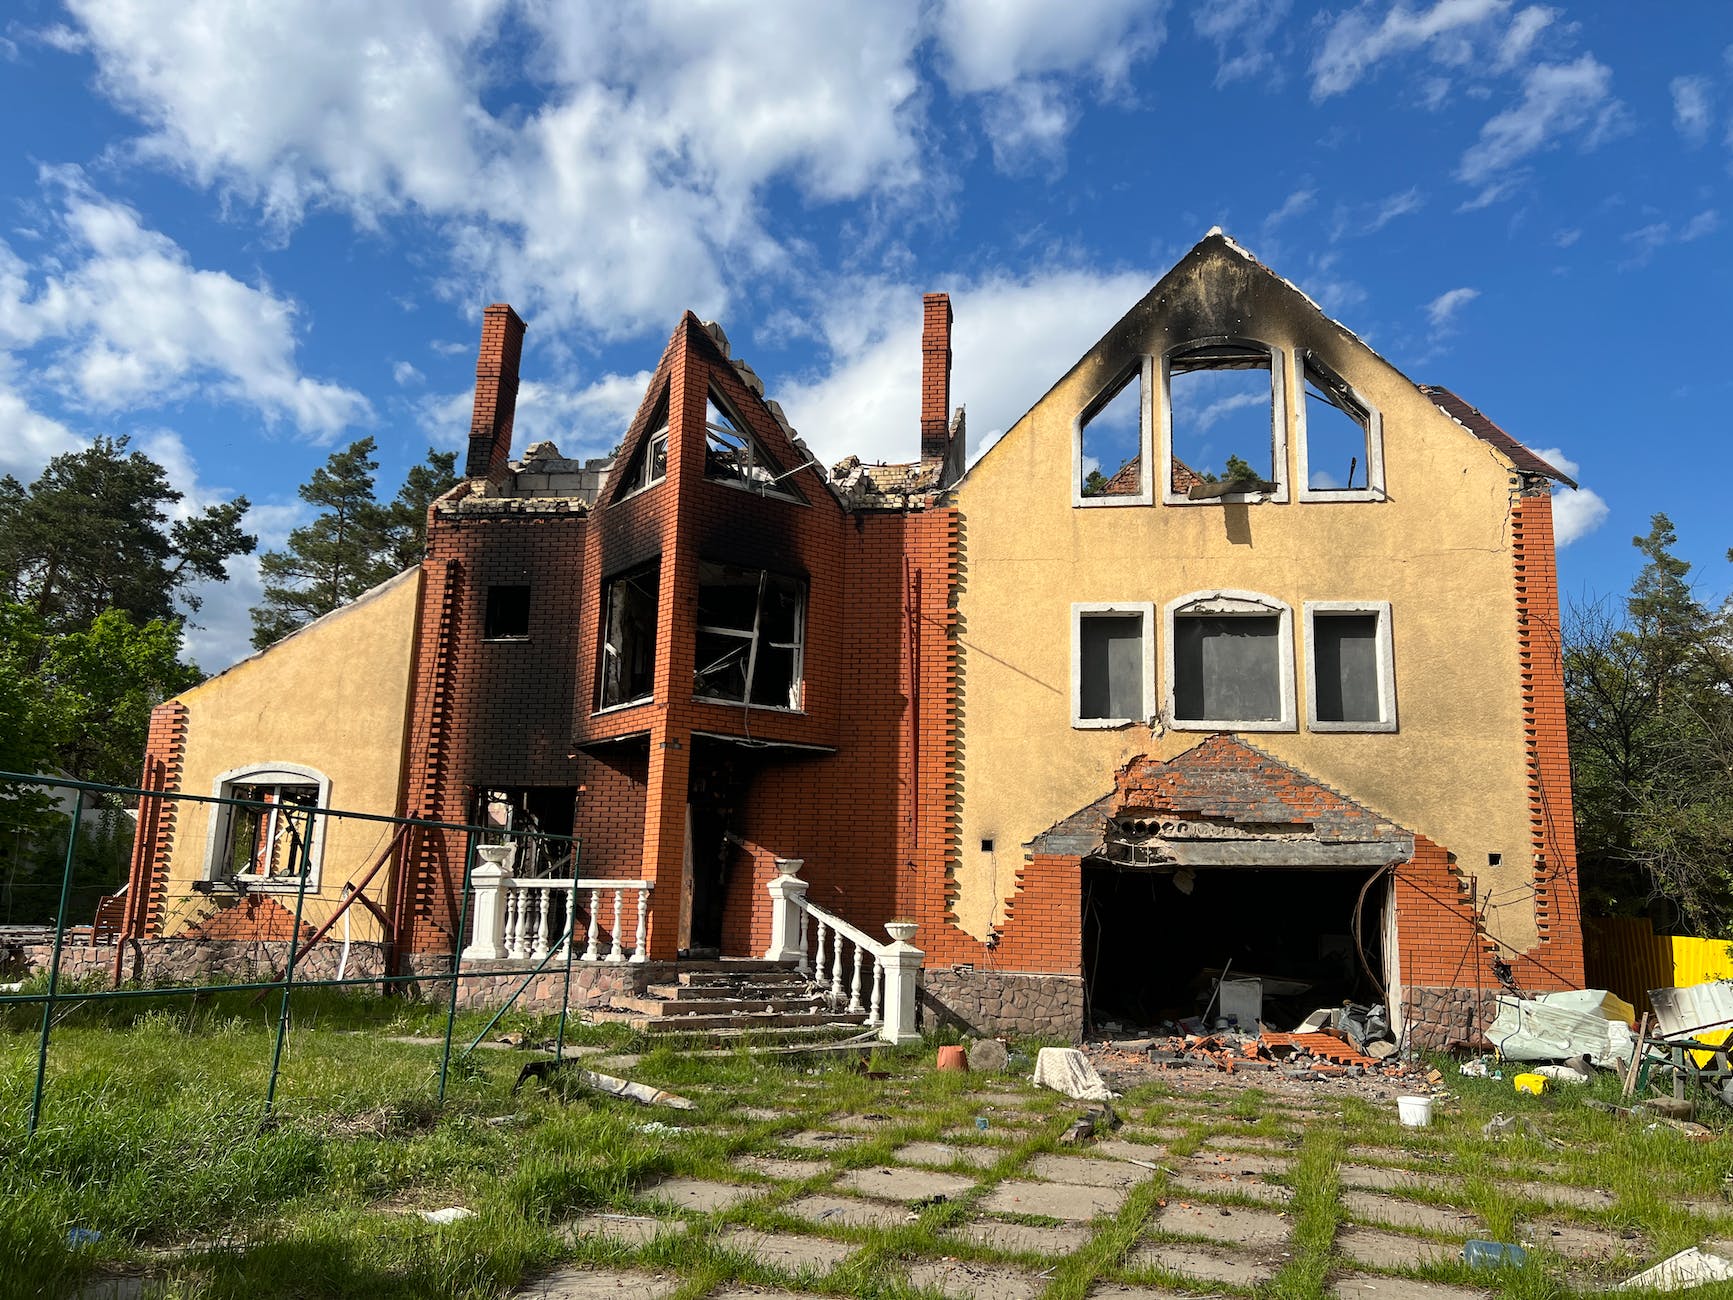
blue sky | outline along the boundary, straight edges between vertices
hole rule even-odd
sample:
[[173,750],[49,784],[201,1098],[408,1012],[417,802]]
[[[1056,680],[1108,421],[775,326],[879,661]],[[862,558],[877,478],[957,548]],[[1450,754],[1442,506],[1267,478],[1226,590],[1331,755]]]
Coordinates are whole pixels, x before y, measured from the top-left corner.
[[[1124,0],[879,0],[871,4],[427,0],[414,4],[199,0],[15,0],[0,39],[0,318],[0,469],[30,478],[52,453],[124,432],[165,462],[192,502],[246,492],[265,546],[306,517],[294,490],[335,447],[369,433],[379,441],[386,494],[429,445],[457,448],[465,438],[480,307],[507,299],[530,321],[517,444],[552,436],[568,454],[601,454],[614,444],[681,309],[720,320],[821,459],[912,457],[917,447],[919,293],[948,289],[956,308],[954,392],[979,447],[1014,420],[1195,241],[1218,224],[1417,380],[1451,386],[1525,442],[1574,466],[1585,491],[1559,500],[1566,595],[1623,593],[1636,567],[1629,541],[1658,509],[1671,513],[1707,600],[1725,594],[1733,334],[1728,249],[1733,228],[1733,9],[1709,2],[1654,9],[1466,0],[1314,8],[1281,0],[1221,0],[1195,7]],[[245,653],[256,569],[239,560],[190,633],[193,655],[210,671]]]

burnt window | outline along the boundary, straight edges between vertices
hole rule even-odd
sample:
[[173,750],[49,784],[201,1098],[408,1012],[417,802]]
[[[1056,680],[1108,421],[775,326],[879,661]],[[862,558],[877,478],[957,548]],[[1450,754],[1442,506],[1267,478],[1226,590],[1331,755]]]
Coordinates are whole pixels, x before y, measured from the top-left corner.
[[800,579],[763,570],[700,562],[694,678],[695,697],[787,709],[802,708],[804,612],[804,584]]
[[314,769],[287,764],[268,764],[233,770],[218,778],[212,791],[216,796],[244,802],[212,805],[206,878],[215,881],[232,881],[252,887],[293,889],[318,887],[323,823],[316,810],[328,803],[329,780]]
[[669,425],[667,397],[665,392],[659,399],[649,422],[651,431],[639,444],[621,477],[619,490],[614,494],[616,500],[651,486],[665,478],[667,472]]
[[1385,602],[1306,602],[1309,681],[1308,727],[1316,731],[1391,731],[1396,729],[1389,604]]
[[648,700],[652,697],[657,632],[656,621],[659,566],[651,566],[615,578],[606,585],[599,707],[606,708]]
[[1285,455],[1279,397],[1280,372],[1271,349],[1258,343],[1226,341],[1190,345],[1173,350],[1167,357],[1164,402],[1168,501],[1203,500],[1253,493],[1280,496]]
[[1181,599],[1168,607],[1167,670],[1170,715],[1175,728],[1198,729],[1293,730],[1292,615],[1286,604],[1256,594],[1215,592]]
[[1141,362],[1109,387],[1084,412],[1078,422],[1076,504],[1137,504],[1149,502],[1145,409],[1145,367]]
[[1107,727],[1148,720],[1151,714],[1147,701],[1153,666],[1151,624],[1152,606],[1145,604],[1079,604],[1073,604],[1073,725],[1080,727]]
[[529,637],[530,587],[526,585],[496,585],[488,587],[484,627],[484,637],[489,640],[523,640]]
[[1380,418],[1375,410],[1334,373],[1308,352],[1302,357],[1303,402],[1298,423],[1302,500],[1357,500],[1380,499],[1384,493]]
[[712,390],[708,398],[705,417],[706,425],[705,478],[751,489],[758,492],[794,496],[778,463],[765,450],[744,422],[718,393]]
[[570,878],[576,874],[577,844],[571,839],[577,790],[572,787],[522,787],[518,788],[488,788],[476,790],[472,824],[486,828],[479,841],[490,844],[513,843],[518,847],[512,865],[515,878]]

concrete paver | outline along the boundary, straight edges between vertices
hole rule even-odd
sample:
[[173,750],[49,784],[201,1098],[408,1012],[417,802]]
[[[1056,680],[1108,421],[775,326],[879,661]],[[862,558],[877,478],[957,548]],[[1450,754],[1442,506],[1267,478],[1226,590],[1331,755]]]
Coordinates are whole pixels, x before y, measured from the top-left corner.
[[568,1244],[581,1240],[604,1239],[635,1247],[664,1234],[672,1235],[684,1232],[687,1225],[682,1220],[620,1214],[598,1213],[584,1216],[560,1225],[559,1230]]
[[1203,1237],[1222,1243],[1257,1248],[1278,1247],[1287,1242],[1292,1225],[1288,1218],[1269,1211],[1237,1207],[1226,1207],[1171,1203],[1160,1211],[1155,1226],[1164,1233]]
[[982,1264],[955,1260],[943,1260],[918,1263],[909,1269],[909,1282],[913,1287],[935,1289],[948,1296],[997,1300],[1034,1300],[1045,1287],[1046,1281],[1030,1273],[1001,1265]]
[[1230,1152],[1206,1148],[1187,1158],[1180,1167],[1182,1172],[1203,1174],[1244,1175],[1285,1174],[1292,1166],[1292,1161],[1283,1156],[1250,1152]]
[[1355,1276],[1340,1279],[1335,1283],[1332,1293],[1341,1300],[1482,1300],[1492,1292],[1448,1285],[1400,1278]]
[[784,1207],[787,1212],[817,1223],[834,1226],[867,1227],[891,1227],[909,1222],[909,1212],[906,1207],[857,1197],[846,1197],[823,1194],[809,1194],[793,1201]]
[[898,1148],[893,1152],[893,1157],[904,1164],[947,1166],[960,1162],[980,1168],[996,1163],[1004,1153],[991,1147],[958,1145],[934,1142],[914,1142]]
[[1425,1174],[1411,1170],[1386,1166],[1344,1163],[1338,1167],[1341,1186],[1364,1190],[1399,1190],[1437,1184],[1437,1173]]
[[1165,1289],[1113,1283],[1097,1283],[1087,1292],[1086,1300],[1173,1300],[1173,1292]]
[[1137,1247],[1126,1259],[1124,1265],[1128,1269],[1160,1268],[1196,1280],[1248,1287],[1263,1283],[1274,1275],[1275,1267],[1250,1256],[1194,1246],[1165,1243]]
[[673,1293],[680,1284],[680,1279],[674,1276],[615,1271],[578,1265],[561,1269],[526,1285],[516,1293],[525,1300],[656,1300]]
[[862,1114],[849,1114],[834,1116],[824,1122],[837,1131],[861,1133],[877,1133],[893,1128],[906,1121],[906,1117],[878,1112]]
[[1650,1244],[1641,1234],[1602,1229],[1561,1221],[1533,1220],[1518,1224],[1518,1237],[1522,1241],[1571,1259],[1593,1263],[1621,1259],[1634,1259],[1645,1256],[1650,1252]]
[[1124,1189],[1050,1182],[1007,1180],[994,1187],[979,1203],[981,1209],[989,1213],[1038,1215],[1063,1220],[1081,1221],[1118,1210],[1126,1195]]
[[864,1140],[862,1134],[838,1132],[829,1130],[805,1130],[776,1138],[778,1144],[803,1150],[836,1151],[843,1150]]
[[761,1194],[765,1189],[761,1187],[735,1185],[682,1177],[673,1177],[639,1188],[639,1196],[668,1202],[681,1209],[702,1212],[709,1212],[728,1208],[742,1200]]
[[958,1239],[1009,1253],[1037,1254],[1047,1257],[1057,1257],[1071,1253],[1088,1242],[1092,1235],[1089,1229],[1071,1224],[1048,1226],[1013,1223],[995,1219],[984,1219],[970,1222],[952,1230],[949,1235]]
[[739,1171],[784,1181],[799,1181],[830,1170],[832,1166],[824,1160],[809,1160],[752,1155],[735,1160],[733,1167]]
[[1555,1206],[1595,1210],[1611,1208],[1616,1202],[1616,1197],[1610,1192],[1596,1188],[1586,1188],[1569,1184],[1531,1181],[1505,1184],[1503,1190],[1513,1195]]
[[1341,1203],[1352,1218],[1360,1221],[1448,1234],[1475,1235],[1483,1225],[1477,1216],[1466,1211],[1401,1199],[1372,1192],[1348,1191],[1341,1195]]
[[1458,1241],[1443,1241],[1361,1227],[1347,1227],[1340,1231],[1336,1240],[1337,1249],[1346,1258],[1365,1267],[1384,1269],[1397,1269],[1450,1261],[1459,1257],[1462,1243]]
[[1052,1154],[1041,1154],[1032,1158],[1027,1165],[1027,1174],[1043,1180],[1093,1186],[1128,1188],[1154,1177],[1154,1171],[1124,1161]]
[[903,1166],[851,1170],[838,1179],[838,1186],[866,1195],[890,1200],[920,1201],[935,1197],[954,1199],[975,1186],[975,1180],[961,1175]]
[[732,1229],[719,1237],[717,1245],[750,1256],[765,1266],[792,1273],[808,1270],[819,1273],[826,1272],[853,1251],[853,1245],[825,1238],[750,1229]]
[[1236,1196],[1272,1204],[1285,1205],[1293,1199],[1294,1192],[1288,1187],[1263,1181],[1257,1175],[1239,1176],[1225,1173],[1195,1172],[1187,1170],[1170,1177],[1168,1185],[1177,1191],[1199,1196],[1225,1197]]
[[1094,1143],[1088,1150],[1098,1155],[1125,1160],[1139,1160],[1166,1165],[1170,1163],[1163,1145],[1152,1142],[1141,1142],[1119,1137]]

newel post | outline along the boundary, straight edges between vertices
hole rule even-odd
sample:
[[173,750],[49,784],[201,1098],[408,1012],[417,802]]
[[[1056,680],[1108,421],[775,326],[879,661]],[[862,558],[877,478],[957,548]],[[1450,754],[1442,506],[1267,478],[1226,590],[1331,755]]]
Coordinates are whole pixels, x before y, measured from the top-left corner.
[[796,962],[804,969],[806,960],[802,905],[810,884],[797,876],[804,864],[804,858],[777,858],[775,864],[778,874],[768,882],[767,887],[772,900],[771,929],[770,943],[764,955],[765,961]]
[[916,1027],[918,981],[925,953],[909,944],[918,926],[913,921],[891,921],[884,926],[892,941],[879,958],[884,971],[884,1006],[880,1038],[894,1045],[918,1041],[921,1036]]
[[470,871],[474,904],[472,941],[462,952],[461,961],[498,960],[508,956],[504,941],[506,893],[515,877],[513,866],[516,854],[516,844],[477,845],[476,853],[481,862]]

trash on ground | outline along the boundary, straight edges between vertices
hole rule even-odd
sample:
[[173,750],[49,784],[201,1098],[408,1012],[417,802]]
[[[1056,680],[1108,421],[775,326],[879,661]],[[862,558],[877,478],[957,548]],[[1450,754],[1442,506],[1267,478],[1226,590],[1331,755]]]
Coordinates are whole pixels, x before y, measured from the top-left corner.
[[67,1246],[74,1248],[99,1242],[103,1234],[98,1230],[74,1226],[67,1231]]
[[1516,1091],[1536,1096],[1543,1095],[1548,1081],[1546,1076],[1536,1073],[1522,1073],[1514,1076],[1513,1084]]
[[1688,1289],[1711,1282],[1733,1280],[1733,1262],[1692,1246],[1617,1285],[1616,1290],[1652,1290],[1671,1291]]
[[461,1207],[448,1207],[436,1210],[419,1212],[420,1217],[431,1224],[440,1225],[445,1225],[474,1216],[474,1211]]
[[684,1128],[666,1124],[660,1121],[652,1120],[635,1126],[639,1132],[658,1135],[664,1134],[671,1135],[680,1135],[688,1131]]
[[937,1053],[937,1070],[944,1071],[968,1072],[969,1068],[969,1060],[965,1048],[957,1045],[939,1046]]
[[1483,1057],[1464,1062],[1459,1068],[1460,1076],[1465,1077],[1501,1080],[1503,1076],[1495,1059]]
[[1098,1133],[1119,1127],[1121,1121],[1111,1107],[1103,1105],[1092,1109],[1077,1117],[1059,1140],[1061,1145],[1078,1145]]
[[696,1110],[696,1104],[686,1098],[643,1084],[581,1069],[564,1060],[531,1061],[524,1066],[514,1087],[514,1091],[532,1076],[546,1084],[556,1075],[573,1078],[582,1086],[645,1104],[661,1105],[680,1110]]
[[1482,1239],[1469,1239],[1464,1245],[1461,1256],[1470,1267],[1483,1268],[1494,1268],[1508,1265],[1521,1268],[1527,1258],[1527,1252],[1521,1245]]
[[1399,1120],[1404,1127],[1427,1127],[1431,1124],[1433,1099],[1425,1096],[1399,1096],[1397,1100]]
[[1035,1085],[1052,1089],[1079,1100],[1107,1101],[1115,1096],[1082,1052],[1076,1049],[1047,1047],[1039,1049],[1032,1081]]
[[1568,990],[1524,998],[1502,994],[1496,999],[1498,1010],[1486,1034],[1503,1059],[1521,1061],[1559,1061],[1579,1055],[1600,1066],[1629,1061],[1635,1049],[1635,1037],[1630,1027],[1636,1016],[1632,1007],[1605,990]]

